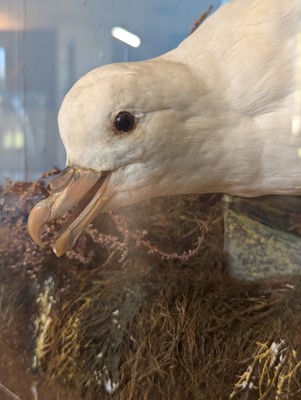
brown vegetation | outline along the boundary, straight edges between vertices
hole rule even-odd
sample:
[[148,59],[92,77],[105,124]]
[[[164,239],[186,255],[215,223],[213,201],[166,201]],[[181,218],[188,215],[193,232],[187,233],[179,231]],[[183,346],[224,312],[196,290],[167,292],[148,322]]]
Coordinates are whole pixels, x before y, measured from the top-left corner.
[[[47,178],[32,184],[17,184],[10,182],[0,192],[1,278],[0,340],[6,343],[10,350],[19,352],[24,368],[30,367],[30,386],[35,379],[37,398],[44,399],[41,383],[45,380],[58,391],[63,387],[80,398],[94,399],[105,398],[110,391],[115,399],[230,399],[299,399],[300,395],[300,330],[301,312],[298,300],[301,290],[301,279],[297,277],[265,282],[252,283],[235,281],[228,276],[223,263],[223,208],[220,196],[186,196],[153,200],[116,212],[102,215],[83,235],[73,251],[58,259],[52,253],[50,248],[39,249],[27,235],[26,221],[29,210],[42,197],[46,195],[45,186]],[[9,389],[23,400],[29,398],[12,382]],[[52,236],[57,227],[57,221],[46,228],[45,241]],[[51,395],[49,390],[48,400],[56,399]]]

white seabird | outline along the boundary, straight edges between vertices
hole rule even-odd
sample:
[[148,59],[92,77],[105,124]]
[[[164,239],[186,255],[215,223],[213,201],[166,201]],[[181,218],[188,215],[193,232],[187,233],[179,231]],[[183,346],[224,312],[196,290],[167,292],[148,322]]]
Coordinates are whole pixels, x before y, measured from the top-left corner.
[[59,129],[67,154],[67,169],[50,184],[50,196],[35,206],[29,217],[28,226],[32,238],[40,244],[44,224],[69,210],[74,209],[52,246],[58,257],[72,248],[79,235],[98,213],[137,202],[150,197],[190,193],[220,192],[243,196],[257,196],[269,194],[301,194],[301,135],[300,131],[301,97],[301,0],[234,0],[219,9],[174,50],[154,59],[141,62],[112,64],[95,69],[80,79],[65,97],[59,113]]

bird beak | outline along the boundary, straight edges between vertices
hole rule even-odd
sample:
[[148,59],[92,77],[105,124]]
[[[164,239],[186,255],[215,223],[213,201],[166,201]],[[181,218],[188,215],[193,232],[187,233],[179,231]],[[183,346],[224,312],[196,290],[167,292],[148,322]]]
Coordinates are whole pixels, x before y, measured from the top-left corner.
[[106,191],[108,184],[110,173],[108,172],[99,173],[91,170],[83,169],[76,167],[67,167],[62,173],[51,181],[47,188],[50,196],[36,205],[30,213],[28,220],[28,230],[31,237],[37,244],[43,247],[42,238],[45,224],[61,216],[67,212],[70,212],[70,216],[62,226],[60,231],[53,241],[52,246],[54,252],[59,257],[72,249],[79,236],[87,226],[98,214],[104,206],[108,198]]

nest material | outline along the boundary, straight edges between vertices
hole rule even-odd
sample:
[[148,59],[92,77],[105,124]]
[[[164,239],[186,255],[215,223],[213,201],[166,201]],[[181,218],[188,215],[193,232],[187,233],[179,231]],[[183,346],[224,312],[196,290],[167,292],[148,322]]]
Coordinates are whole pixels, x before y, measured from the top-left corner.
[[[33,204],[45,195],[45,181],[41,180],[32,185],[9,183],[0,194],[1,218],[0,222],[2,299],[0,313],[1,337],[12,349],[17,345],[9,339],[14,333],[19,350],[26,351],[26,365],[32,369],[31,379],[41,382],[45,379],[67,388],[74,398],[98,399],[107,397],[121,399],[296,399],[301,398],[300,389],[301,376],[299,339],[301,312],[299,301],[301,290],[301,277],[296,277],[266,282],[244,283],[232,280],[223,269],[223,207],[219,196],[188,196],[152,200],[116,213],[104,215],[82,236],[74,251],[57,260],[49,248],[39,249],[28,237],[26,229],[27,214]],[[56,226],[55,222],[46,229],[46,240],[52,236]],[[42,399],[39,382],[35,390]],[[56,399],[49,394],[47,400]],[[59,398],[68,398],[66,393]]]

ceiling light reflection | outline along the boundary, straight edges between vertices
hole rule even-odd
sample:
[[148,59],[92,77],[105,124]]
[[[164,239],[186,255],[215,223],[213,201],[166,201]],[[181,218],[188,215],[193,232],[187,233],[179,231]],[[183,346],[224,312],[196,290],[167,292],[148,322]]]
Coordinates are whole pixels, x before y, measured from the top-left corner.
[[139,47],[141,43],[141,39],[136,35],[128,31],[123,28],[119,27],[113,27],[111,31],[112,36],[117,39],[135,48]]

